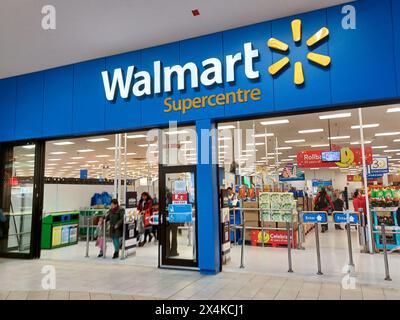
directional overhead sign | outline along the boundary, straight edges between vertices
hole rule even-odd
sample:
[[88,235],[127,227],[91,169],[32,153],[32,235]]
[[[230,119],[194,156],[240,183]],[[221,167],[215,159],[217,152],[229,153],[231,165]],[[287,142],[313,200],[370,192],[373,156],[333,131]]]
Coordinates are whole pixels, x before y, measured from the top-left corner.
[[323,211],[319,212],[315,211],[310,211],[312,212],[303,212],[303,223],[327,223],[327,212]]
[[340,211],[341,212],[333,212],[333,218],[335,223],[345,223],[358,224],[359,222],[359,218],[358,214],[354,212],[348,213]]

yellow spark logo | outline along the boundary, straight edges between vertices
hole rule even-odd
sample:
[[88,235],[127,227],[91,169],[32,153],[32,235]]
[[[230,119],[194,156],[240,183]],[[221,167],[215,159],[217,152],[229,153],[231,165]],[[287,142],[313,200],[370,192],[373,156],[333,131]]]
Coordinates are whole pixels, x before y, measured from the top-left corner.
[[[323,40],[328,37],[329,33],[328,28],[324,27],[319,30],[306,41],[307,45],[310,50],[312,50],[312,47],[319,43]],[[307,59],[319,65],[324,67],[328,67],[331,62],[331,58],[328,56],[311,52],[307,54]],[[301,62],[297,61],[294,66],[294,83],[299,86],[305,83],[304,77],[303,66]],[[274,38],[270,38],[267,43],[268,47],[272,49],[276,50],[280,52],[287,53],[289,45],[279,40]],[[269,67],[268,70],[271,75],[275,75],[279,73],[284,67],[290,63],[290,59],[288,57],[284,57]],[[302,39],[301,20],[297,19],[292,21],[291,25],[293,38],[294,43],[298,43]]]

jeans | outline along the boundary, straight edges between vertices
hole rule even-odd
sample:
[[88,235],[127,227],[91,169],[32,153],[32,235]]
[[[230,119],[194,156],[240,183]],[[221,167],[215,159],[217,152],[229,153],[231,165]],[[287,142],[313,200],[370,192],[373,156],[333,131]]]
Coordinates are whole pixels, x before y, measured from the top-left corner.
[[114,247],[114,250],[115,252],[119,252],[120,244],[120,237],[115,235],[113,235],[112,238],[113,243]]

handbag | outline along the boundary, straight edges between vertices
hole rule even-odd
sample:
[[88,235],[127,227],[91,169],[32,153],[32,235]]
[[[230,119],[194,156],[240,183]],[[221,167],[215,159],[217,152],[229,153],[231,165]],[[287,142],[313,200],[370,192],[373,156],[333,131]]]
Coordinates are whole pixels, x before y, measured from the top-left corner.
[[145,232],[144,222],[144,218],[143,215],[139,215],[137,221],[137,229],[139,234],[141,234]]

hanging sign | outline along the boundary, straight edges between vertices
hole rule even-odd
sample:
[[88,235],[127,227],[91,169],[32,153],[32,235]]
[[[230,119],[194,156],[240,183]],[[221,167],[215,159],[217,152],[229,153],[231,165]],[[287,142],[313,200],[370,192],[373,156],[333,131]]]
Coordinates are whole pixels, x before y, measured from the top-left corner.
[[303,212],[303,223],[327,223],[327,213],[323,211],[319,212],[314,212]]

